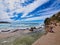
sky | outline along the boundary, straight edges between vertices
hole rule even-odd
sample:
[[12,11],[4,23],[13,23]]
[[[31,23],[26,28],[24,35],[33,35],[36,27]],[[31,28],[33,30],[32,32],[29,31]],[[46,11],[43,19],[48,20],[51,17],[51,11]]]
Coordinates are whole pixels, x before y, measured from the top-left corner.
[[30,22],[42,22],[40,23],[44,22],[45,18],[50,17],[54,14],[55,14],[60,11],[60,0],[0,0],[0,21],[5,21],[16,22],[14,21],[18,22],[16,21],[23,22],[21,21]]

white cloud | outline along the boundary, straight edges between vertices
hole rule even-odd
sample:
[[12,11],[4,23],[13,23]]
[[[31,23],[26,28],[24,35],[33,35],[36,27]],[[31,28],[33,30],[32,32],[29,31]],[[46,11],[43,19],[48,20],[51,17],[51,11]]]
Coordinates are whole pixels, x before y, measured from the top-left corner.
[[[5,2],[4,2],[5,4],[2,3],[2,0],[0,0],[1,3],[0,5],[1,7],[0,7],[0,20],[6,20],[6,21],[14,21],[11,19],[10,18],[13,17],[13,14],[15,11],[16,13],[23,13],[23,15],[21,16],[21,18],[24,18],[24,17],[31,17],[31,16],[34,16],[31,14],[31,15],[26,16],[28,13],[32,12],[34,10],[38,7],[49,1],[49,0],[37,0],[36,1],[26,6],[26,7],[22,7],[19,3],[24,2],[25,0],[23,0],[21,1],[21,0],[5,0]],[[60,10],[58,10],[58,8],[55,6],[54,9],[53,6],[56,2],[53,5],[51,5],[51,7],[46,8],[46,9],[38,11],[43,13],[41,13],[43,16],[39,16],[39,17],[32,17],[32,18],[22,19],[22,21],[31,21],[31,20],[44,20],[46,17],[50,17],[53,14],[59,11],[60,11]],[[7,13],[4,10],[8,7],[11,10],[11,12]],[[17,3],[16,5],[15,4],[14,2],[19,2],[19,3]],[[6,5],[4,5],[9,3],[9,6]],[[10,16],[8,14],[10,14]],[[57,4],[58,5],[58,4]],[[7,7],[6,7],[7,6]],[[15,7],[16,6],[16,7]]]
[[45,1],[41,0],[36,0],[35,2],[29,5],[24,8],[24,15],[20,16],[23,18],[24,17],[30,12],[34,10],[41,5],[47,2],[48,1],[50,0],[43,0]]
[[45,15],[43,16],[35,17],[24,19],[20,20],[22,21],[26,21],[37,20],[44,20],[46,18],[52,16],[50,15]]
[[[41,5],[47,2],[48,1],[50,0],[43,0],[45,1],[41,0],[36,0],[36,1],[32,3],[25,7],[22,7],[20,4],[20,7],[16,8],[16,10],[10,12],[11,16],[13,12],[17,12],[18,13],[23,12],[24,14],[20,17],[22,18],[26,17],[26,15],[30,12],[31,12]],[[12,7],[12,3],[11,6],[9,7]],[[23,0],[23,2],[24,2],[24,1]],[[20,1],[20,3],[21,3],[21,2]],[[16,4],[16,6],[17,6],[17,5]]]
[[0,21],[13,21],[9,18],[11,17],[7,15],[8,14],[3,11],[0,11]]
[[54,14],[55,14],[60,11],[60,10],[52,11],[54,10],[50,11],[49,11],[42,13],[42,16],[35,17],[24,19],[20,20],[22,21],[26,21],[37,20],[45,20],[45,18],[50,17]]
[[[14,9],[14,2],[19,2],[19,0],[9,0],[9,1],[8,0],[5,0],[5,1],[1,1],[2,2],[0,6],[2,5],[3,7],[0,7],[1,10],[0,10],[0,14],[1,16],[0,16],[0,19],[2,19],[2,20],[12,20],[9,18],[12,17],[12,15],[14,12],[17,12],[17,13],[23,12],[25,14],[21,16],[22,18],[25,17],[29,12],[33,11],[35,9],[39,6],[42,5],[43,3],[46,3],[48,0],[45,0],[43,1],[43,0],[37,0],[33,3],[25,7],[20,6],[20,7],[16,8],[17,9],[8,13],[4,12],[5,8],[6,5],[10,10],[13,10]],[[24,0],[21,1],[24,2]],[[10,16],[7,15],[10,14]],[[21,2],[20,2],[21,3]],[[16,6],[17,6],[17,5]],[[19,5],[18,5],[19,6]],[[1,18],[2,17],[2,18]]]

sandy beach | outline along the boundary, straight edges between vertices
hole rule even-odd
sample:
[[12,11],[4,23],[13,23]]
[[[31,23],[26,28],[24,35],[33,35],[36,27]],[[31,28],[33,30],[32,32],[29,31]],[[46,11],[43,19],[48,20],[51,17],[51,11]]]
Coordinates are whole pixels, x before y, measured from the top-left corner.
[[8,38],[12,36],[20,36],[21,34],[25,34],[31,32],[28,30],[17,30],[19,31],[11,32],[3,32],[1,33],[0,31],[0,39],[3,38]]
[[49,32],[45,35],[44,35],[31,45],[60,45],[60,28],[59,23],[57,27],[56,25],[53,29],[54,33]]

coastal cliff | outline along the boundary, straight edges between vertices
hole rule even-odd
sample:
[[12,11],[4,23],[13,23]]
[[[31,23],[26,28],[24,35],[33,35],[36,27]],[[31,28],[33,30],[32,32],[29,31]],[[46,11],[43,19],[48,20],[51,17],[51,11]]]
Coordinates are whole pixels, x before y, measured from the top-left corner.
[[52,27],[57,26],[58,22],[60,26],[60,12],[56,13],[58,14],[55,14],[49,18],[46,18],[44,22],[45,26],[45,27],[46,32],[49,32],[51,26]]
[[56,13],[58,14],[55,14],[49,18],[46,18],[44,22],[45,25],[50,25],[52,23],[59,23],[60,21],[60,12]]

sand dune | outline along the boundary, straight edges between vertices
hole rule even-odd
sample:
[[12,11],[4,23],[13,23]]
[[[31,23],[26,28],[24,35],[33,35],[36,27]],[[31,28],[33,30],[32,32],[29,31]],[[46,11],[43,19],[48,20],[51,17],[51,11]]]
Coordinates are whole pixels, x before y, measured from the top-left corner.
[[43,36],[34,43],[31,45],[60,45],[60,26],[55,26],[53,30],[54,30],[54,33],[47,32],[49,33]]

